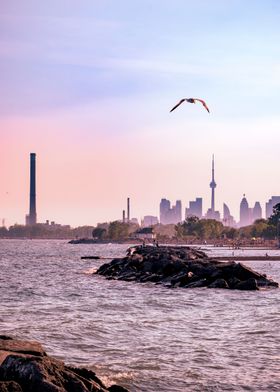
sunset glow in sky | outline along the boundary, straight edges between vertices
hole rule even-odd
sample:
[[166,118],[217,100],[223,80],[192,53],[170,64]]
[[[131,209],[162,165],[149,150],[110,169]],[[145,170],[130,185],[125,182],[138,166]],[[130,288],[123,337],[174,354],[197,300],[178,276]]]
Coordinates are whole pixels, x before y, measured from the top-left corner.
[[[0,10],[0,165],[1,171],[0,204],[0,219],[5,218],[6,224],[23,223],[28,212],[29,172],[29,153],[37,153],[37,209],[38,221],[43,222],[47,219],[74,226],[121,219],[128,195],[131,199],[131,215],[139,219],[145,215],[158,215],[160,198],[165,197],[175,203],[176,199],[182,200],[184,209],[194,197],[203,197],[204,213],[210,205],[211,156],[215,153],[216,169],[216,206],[222,213],[222,203],[226,202],[235,218],[239,220],[239,204],[244,192],[251,208],[258,199],[264,210],[264,203],[273,195],[280,195],[279,171],[280,119],[279,109],[280,95],[280,2],[276,0],[211,0],[176,0],[172,2],[163,0],[81,0],[50,0],[45,2],[36,0],[2,0]],[[173,112],[168,111],[183,97],[197,97],[205,99],[210,109],[210,114],[199,104],[193,105],[185,103]]]

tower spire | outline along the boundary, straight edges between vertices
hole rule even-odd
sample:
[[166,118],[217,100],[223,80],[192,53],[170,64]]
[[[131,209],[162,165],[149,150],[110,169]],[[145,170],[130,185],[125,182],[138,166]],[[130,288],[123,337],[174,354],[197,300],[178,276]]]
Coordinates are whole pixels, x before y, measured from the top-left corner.
[[214,153],[212,156],[212,179],[210,183],[211,193],[211,211],[213,215],[215,211],[215,189],[217,185],[215,181],[214,170]]

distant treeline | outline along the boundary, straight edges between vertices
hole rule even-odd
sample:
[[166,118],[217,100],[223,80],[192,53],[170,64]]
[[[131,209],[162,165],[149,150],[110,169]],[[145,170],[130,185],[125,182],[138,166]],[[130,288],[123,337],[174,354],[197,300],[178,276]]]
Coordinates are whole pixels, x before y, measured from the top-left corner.
[[[253,240],[257,239],[264,240],[272,240],[278,238],[280,233],[280,203],[273,208],[273,213],[269,219],[258,219],[251,225],[239,229],[225,226],[220,222],[213,219],[199,219],[194,216],[187,218],[183,223],[164,225],[159,224],[153,226],[153,231],[157,238],[162,241],[175,240],[184,242],[189,242],[199,240],[239,240],[248,239]],[[120,221],[112,221],[114,222],[98,224],[97,227],[91,226],[84,226],[73,228],[69,226],[38,224],[32,226],[14,225],[8,228],[4,227],[0,227],[0,238],[31,238],[62,239],[85,238],[94,238],[98,241],[122,241],[136,238],[136,233],[139,228],[138,224],[130,223],[124,223]]]

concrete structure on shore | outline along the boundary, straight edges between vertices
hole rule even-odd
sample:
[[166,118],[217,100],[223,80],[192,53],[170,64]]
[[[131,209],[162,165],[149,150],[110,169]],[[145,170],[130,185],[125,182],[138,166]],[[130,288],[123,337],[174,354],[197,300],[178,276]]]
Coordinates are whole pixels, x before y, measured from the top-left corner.
[[157,216],[147,215],[146,217],[145,215],[141,222],[141,226],[143,227],[147,227],[151,226],[156,225],[159,223],[158,217]]
[[29,207],[29,213],[26,217],[26,225],[34,225],[37,223],[36,202],[36,154],[34,153],[30,153],[30,186]]

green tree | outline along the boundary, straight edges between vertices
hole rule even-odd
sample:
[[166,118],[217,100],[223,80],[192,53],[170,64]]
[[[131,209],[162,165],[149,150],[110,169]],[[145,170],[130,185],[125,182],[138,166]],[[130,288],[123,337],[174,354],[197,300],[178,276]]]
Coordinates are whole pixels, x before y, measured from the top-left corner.
[[239,234],[237,229],[236,228],[225,226],[227,227],[224,227],[222,232],[222,236],[228,239],[233,239],[237,238]]
[[199,224],[198,230],[199,236],[202,239],[214,239],[221,238],[223,231],[223,224],[214,219],[203,219],[198,222]]
[[130,224],[117,221],[114,221],[109,224],[108,233],[108,235],[109,239],[114,240],[122,240],[128,238],[129,234],[129,225]]
[[251,225],[251,237],[261,238],[264,237],[269,225],[267,220],[263,219],[259,219],[255,221],[253,225]]
[[280,221],[280,202],[273,207],[273,211],[272,215],[268,218],[268,222],[269,224],[274,226],[277,227]]
[[199,218],[195,216],[191,216],[187,218],[186,218],[184,222],[182,223],[178,223],[175,227],[176,236],[179,238],[182,238],[188,236],[198,236],[199,228]]
[[0,227],[0,237],[3,238],[8,236],[8,230],[7,228],[3,226],[4,227]]
[[97,227],[92,230],[92,237],[95,238],[99,239],[100,240],[105,238],[106,234],[106,229],[105,229],[101,227]]

